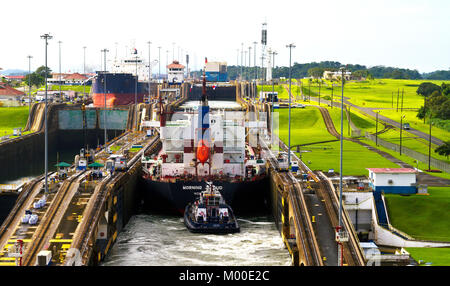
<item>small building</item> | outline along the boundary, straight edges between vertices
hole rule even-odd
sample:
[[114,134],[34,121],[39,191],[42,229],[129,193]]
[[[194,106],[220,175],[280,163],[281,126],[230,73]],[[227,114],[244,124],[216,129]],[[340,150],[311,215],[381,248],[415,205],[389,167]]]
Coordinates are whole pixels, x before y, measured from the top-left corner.
[[[327,80],[340,80],[340,79],[342,76],[342,72],[340,71],[324,71],[323,75],[322,77]],[[352,73],[349,71],[344,71],[344,79],[346,80],[350,80],[352,77]]]
[[227,63],[225,62],[206,62],[205,67],[205,71],[206,81],[211,82],[228,82]]
[[0,102],[1,102],[3,106],[20,106],[22,96],[27,95],[23,92],[13,88],[7,84],[5,83],[0,83]]
[[375,192],[379,192],[401,194],[413,194],[417,193],[417,186],[416,175],[417,171],[415,169],[407,168],[366,168],[369,172],[369,185]]
[[52,73],[52,77],[48,79],[47,80],[48,84],[60,85],[59,84],[61,80],[61,85],[81,85],[85,82],[86,86],[91,84],[91,80],[89,74],[85,74],[85,75],[78,73],[70,73],[72,74],[64,73]]
[[184,70],[185,66],[180,64],[178,61],[174,60],[172,63],[167,66],[168,72],[168,82],[171,83],[182,83],[184,80]]
[[4,76],[4,78],[10,82],[20,82],[25,80],[25,76],[23,75],[7,75],[9,76]]

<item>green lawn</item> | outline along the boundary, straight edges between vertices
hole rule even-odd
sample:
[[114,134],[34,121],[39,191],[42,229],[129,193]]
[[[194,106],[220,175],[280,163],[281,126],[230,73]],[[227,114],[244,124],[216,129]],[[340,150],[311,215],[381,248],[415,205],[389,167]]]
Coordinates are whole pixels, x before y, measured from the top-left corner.
[[[273,92],[271,91],[273,90],[278,93],[278,98],[281,99],[288,99],[288,92],[286,88],[281,84],[279,85],[274,85],[272,89],[272,85],[263,85],[263,91]],[[296,96],[298,92],[299,97],[300,95],[300,90],[296,83],[293,82],[291,85],[292,93],[293,96]],[[258,85],[257,87],[258,97],[261,90],[261,85]],[[288,84],[285,86],[288,87]]]
[[[426,139],[418,138],[417,136],[407,132],[403,131],[402,134],[402,146],[406,147],[428,156],[429,152],[429,143]],[[395,144],[400,144],[400,131],[397,129],[392,129],[378,136],[380,138]],[[438,145],[431,144],[431,157],[441,160],[445,162],[450,163],[446,156],[439,155],[439,154],[434,152]]]
[[421,265],[427,265],[429,262],[431,266],[450,266],[450,248],[405,248],[410,254],[417,262],[422,261]]
[[[62,85],[61,88],[62,91],[70,91],[83,92],[83,86],[81,85]],[[59,90],[59,85],[52,85],[51,88],[51,90],[55,91]],[[86,93],[90,93],[91,86],[87,85],[86,84],[85,89]],[[44,90],[45,88],[46,87],[42,88],[39,90]]]
[[[302,144],[306,144],[337,139],[328,133],[319,110],[314,107],[307,106],[305,109],[291,109],[291,146]],[[344,145],[343,173],[346,175],[367,175],[368,171],[365,168],[374,167],[398,167],[397,165],[374,152],[369,151],[364,147],[356,143],[344,141]],[[308,152],[301,152],[303,161],[313,170],[320,170],[327,171],[332,168],[339,173],[339,152],[340,148],[339,141],[334,142],[322,143],[302,147],[300,151],[310,151]],[[279,137],[287,144],[288,140],[288,109],[279,109],[280,127]],[[339,110],[332,111],[332,118],[336,119]]]
[[[418,162],[414,159],[404,154],[400,155],[399,153],[381,146],[381,145],[376,146],[374,142],[368,139],[360,139],[364,142],[369,145],[387,153],[398,159],[399,159],[408,164],[419,169],[420,170],[424,170],[428,169],[428,163]],[[447,179],[450,179],[450,174],[445,172],[439,173],[424,172],[431,175]],[[431,165],[432,169],[435,166]]]
[[[428,80],[407,80],[385,79],[373,79],[375,80],[359,81],[352,81],[346,82],[344,89],[344,96],[350,98],[350,102],[356,105],[364,107],[381,108],[397,108],[397,96],[399,91],[399,108],[401,105],[402,89],[403,91],[403,108],[418,108],[423,105],[423,97],[416,93],[418,86],[423,82],[432,82],[438,85],[442,85],[442,82],[450,83],[450,81]],[[331,82],[325,80],[326,84],[321,84],[320,96],[331,96]],[[339,96],[335,99],[339,100],[341,93],[341,88],[340,83],[335,83],[333,94]],[[319,89],[318,83],[311,83],[311,96],[316,96]],[[308,94],[309,85],[308,84],[308,79],[302,79],[305,94]]]
[[394,194],[386,194],[386,203],[391,224],[395,227],[417,239],[439,241],[450,241],[450,187],[428,187],[428,191],[429,195],[420,195],[402,196]]
[[[430,129],[428,118],[425,124],[423,120],[416,117],[418,111],[412,110],[403,110],[403,112],[398,111],[394,110],[380,110],[380,114],[391,119],[400,122],[401,115],[405,115],[403,122],[410,124],[411,128],[413,128],[423,132],[429,135],[429,127]],[[440,139],[444,141],[449,140],[450,136],[450,132],[446,130],[433,126],[431,132],[433,136]]]
[[4,136],[6,135],[13,134],[13,129],[20,127],[23,129],[25,128],[28,118],[29,108],[28,106],[22,106],[20,107],[0,107],[0,136]]

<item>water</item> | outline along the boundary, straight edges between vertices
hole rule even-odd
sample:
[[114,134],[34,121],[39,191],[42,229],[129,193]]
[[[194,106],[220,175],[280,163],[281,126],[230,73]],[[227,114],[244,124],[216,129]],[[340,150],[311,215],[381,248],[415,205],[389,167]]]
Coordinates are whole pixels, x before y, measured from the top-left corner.
[[117,239],[102,265],[107,266],[243,266],[287,266],[291,264],[290,256],[273,221],[267,217],[248,217],[238,218],[241,233],[223,235],[201,234],[194,234],[189,232],[184,225],[182,217],[140,214],[132,217]]

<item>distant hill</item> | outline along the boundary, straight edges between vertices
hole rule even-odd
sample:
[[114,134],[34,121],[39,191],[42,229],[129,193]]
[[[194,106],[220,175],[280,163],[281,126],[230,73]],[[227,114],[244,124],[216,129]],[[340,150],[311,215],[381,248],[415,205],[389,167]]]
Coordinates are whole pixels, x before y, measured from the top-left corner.
[[8,76],[14,76],[23,75],[27,75],[28,73],[28,71],[17,69],[10,69],[6,70],[0,70],[0,74]]
[[[325,70],[337,70],[344,65],[350,71],[353,72],[357,71],[364,74],[368,72],[372,77],[377,78],[408,79],[446,80],[450,80],[450,70],[447,71],[443,70],[436,71],[429,73],[420,73],[416,70],[393,67],[377,66],[369,67],[357,64],[341,64],[340,62],[330,61],[321,61],[323,62],[299,63],[294,63],[292,66],[291,74],[293,78],[302,78],[310,76],[308,72],[311,69],[317,68]],[[289,77],[289,67],[279,66],[274,68],[272,73],[274,78],[285,77]],[[241,71],[241,66],[228,66],[228,75],[230,80],[234,80],[238,76]],[[243,71],[248,78],[248,74],[254,79],[255,71],[255,67],[248,68],[247,66]],[[258,75],[260,72],[260,67],[258,67]],[[200,75],[199,71],[194,73]]]

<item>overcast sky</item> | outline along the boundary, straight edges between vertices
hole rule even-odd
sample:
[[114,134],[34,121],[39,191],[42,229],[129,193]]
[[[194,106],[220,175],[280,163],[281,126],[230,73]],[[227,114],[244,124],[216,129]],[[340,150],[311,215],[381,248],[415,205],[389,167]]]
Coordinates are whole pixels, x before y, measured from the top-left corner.
[[151,50],[151,59],[158,59],[158,46],[161,46],[161,67],[166,66],[166,49],[171,61],[173,42],[175,43],[175,56],[178,57],[178,47],[190,54],[191,66],[200,67],[205,56],[211,61],[227,61],[229,65],[236,65],[237,51],[243,42],[245,51],[251,46],[251,65],[253,65],[253,42],[258,41],[257,52],[260,57],[261,26],[263,22],[267,21],[268,45],[277,51],[276,65],[289,65],[289,51],[285,46],[291,42],[297,46],[292,52],[292,62],[302,63],[329,60],[370,66],[379,65],[416,69],[420,72],[428,72],[441,69],[450,69],[450,0],[381,0],[377,1],[361,0],[297,0],[259,1],[245,0],[163,0],[159,1],[147,0],[76,0],[72,1],[62,0],[2,0],[1,5],[1,15],[0,68],[7,69],[15,68],[28,70],[28,55],[32,55],[32,70],[44,63],[44,42],[39,36],[47,32],[54,36],[48,47],[48,64],[53,71],[58,71],[58,41],[61,41],[62,72],[83,71],[83,46],[86,46],[86,65],[98,70],[102,60],[101,49],[109,48],[108,59],[114,58],[117,49],[118,56],[125,56],[126,48],[134,45],[143,56],[148,57],[148,41],[152,41]]

